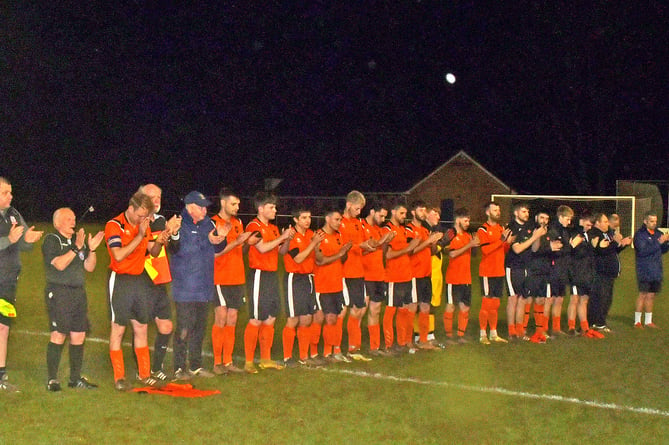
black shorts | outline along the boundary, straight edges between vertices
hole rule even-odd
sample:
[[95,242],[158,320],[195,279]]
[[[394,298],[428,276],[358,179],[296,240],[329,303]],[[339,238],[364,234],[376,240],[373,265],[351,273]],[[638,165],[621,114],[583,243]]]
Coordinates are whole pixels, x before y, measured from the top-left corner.
[[567,293],[566,291],[569,286],[569,277],[568,273],[563,270],[559,267],[552,267],[550,275],[548,281],[550,288],[550,292],[549,297],[564,297]]
[[432,281],[430,276],[426,277],[416,278],[412,279],[412,303],[419,303],[430,304],[432,297]]
[[249,288],[249,318],[257,320],[264,321],[271,317],[277,317],[280,307],[278,277],[276,271],[263,271],[254,269],[250,269],[249,274],[249,280],[247,281]]
[[526,282],[526,292],[525,298],[548,298],[551,296],[550,287],[548,281],[548,276],[544,275],[528,275]]
[[527,275],[526,269],[516,268],[506,268],[506,281],[508,293],[509,296],[517,296],[522,297],[526,294],[525,283]]
[[226,307],[230,309],[234,309],[238,310],[242,307],[244,289],[244,285],[223,285],[217,284],[215,287],[215,296],[214,303],[215,307]]
[[401,307],[408,304],[411,304],[412,282],[408,281],[406,282],[389,282],[387,290],[387,306],[392,307]]
[[171,307],[167,291],[167,284],[156,284],[150,281],[148,288],[151,294],[148,300],[149,308],[149,312],[151,319],[170,320],[172,315]]
[[592,286],[593,285],[590,284],[586,285],[573,285],[571,288],[571,294],[574,296],[583,296],[587,297],[591,295]]
[[317,293],[316,297],[318,304],[318,308],[324,312],[324,314],[332,314],[339,315],[343,308],[343,292],[334,292],[332,293]]
[[455,304],[454,302],[462,303],[466,306],[471,307],[471,285],[465,284],[447,284],[447,304]]
[[482,295],[487,298],[501,298],[503,291],[504,281],[504,277],[480,277]]
[[386,283],[382,281],[364,281],[365,290],[365,294],[367,298],[368,297],[370,301],[379,303],[385,301],[386,295]]
[[646,293],[659,293],[661,290],[661,281],[638,281],[638,286],[639,292]]
[[141,275],[118,274],[112,270],[109,280],[109,298],[111,314],[111,321],[119,325],[126,326],[131,319],[143,324],[147,324],[152,318],[149,310],[150,306],[149,302],[152,295],[152,285]]
[[285,273],[286,285],[286,292],[285,303],[287,317],[296,317],[308,315],[312,315],[316,309],[316,304],[314,291],[311,274]]
[[89,323],[87,315],[87,299],[84,287],[74,287],[47,283],[45,290],[45,299],[48,311],[50,331],[56,331],[62,334],[68,334],[71,332],[87,332],[89,329]]
[[343,283],[343,293],[344,303],[347,307],[366,308],[365,299],[364,278],[344,278]]
[[[0,282],[0,298],[5,300],[14,306],[16,301],[17,280],[8,280]],[[6,317],[0,313],[0,323],[7,326],[11,326],[11,322],[13,319],[13,317]]]

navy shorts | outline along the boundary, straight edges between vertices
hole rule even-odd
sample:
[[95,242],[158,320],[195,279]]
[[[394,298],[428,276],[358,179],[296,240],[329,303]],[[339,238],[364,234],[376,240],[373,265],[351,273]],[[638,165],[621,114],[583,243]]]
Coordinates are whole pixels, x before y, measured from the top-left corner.
[[526,294],[525,283],[527,275],[526,269],[516,268],[506,268],[506,281],[508,293],[509,296],[517,296],[522,297]]
[[461,284],[457,285],[453,284],[447,284],[447,304],[453,304],[456,302],[461,303],[468,307],[472,306],[471,305],[471,285],[465,284]]
[[410,303],[411,305],[412,281],[408,281],[406,282],[389,282],[387,292],[387,306],[392,307],[401,307]]
[[504,277],[480,277],[482,295],[487,298],[501,298],[503,291],[504,281]]
[[364,278],[344,278],[343,283],[343,291],[344,303],[347,307],[366,308],[365,299]]
[[639,292],[648,293],[659,293],[661,290],[661,281],[638,281],[638,286]]
[[311,315],[315,312],[316,306],[315,295],[312,280],[312,276],[308,274],[288,273],[285,275],[286,283],[286,295],[285,300],[287,317],[295,317]]
[[109,280],[109,299],[112,322],[122,326],[127,325],[130,320],[135,320],[142,324],[147,324],[152,318],[149,310],[153,284],[149,284],[143,275],[138,275],[118,274],[112,270]]
[[217,284],[215,287],[215,296],[214,303],[216,307],[220,306],[238,310],[241,308],[243,300],[244,285],[223,285]]
[[382,281],[365,281],[364,283],[366,296],[370,299],[370,301],[379,303],[385,301],[386,295],[386,283]]
[[432,297],[432,281],[430,276],[426,277],[416,278],[412,279],[412,302],[417,303],[430,304]]
[[339,315],[343,308],[343,292],[334,292],[332,293],[317,293],[316,296],[318,307],[321,310],[326,314],[332,314]]
[[249,287],[249,318],[257,320],[264,321],[272,317],[274,318],[278,316],[280,306],[278,277],[276,271],[264,271],[253,269],[249,271],[250,278],[247,282]]

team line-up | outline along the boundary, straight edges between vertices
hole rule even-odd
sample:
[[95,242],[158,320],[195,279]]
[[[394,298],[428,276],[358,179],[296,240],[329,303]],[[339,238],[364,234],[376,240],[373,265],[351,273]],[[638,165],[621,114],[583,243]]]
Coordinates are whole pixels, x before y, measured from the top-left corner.
[[[440,225],[440,211],[421,202],[367,203],[363,194],[355,190],[347,194],[345,208],[326,210],[322,228],[312,231],[310,209],[297,207],[292,212],[293,225],[281,232],[272,222],[276,215],[277,198],[263,191],[253,197],[257,216],[244,227],[237,215],[241,204],[237,194],[225,188],[219,193],[220,209],[213,217],[208,216],[209,199],[195,190],[184,197],[184,210],[168,219],[160,215],[161,188],[147,183],[130,198],[127,209],[107,222],[104,231],[86,236],[83,229],[76,230],[76,216],[70,208],[59,208],[53,215],[54,232],[44,236],[42,247],[46,279],[45,296],[51,332],[47,349],[48,391],[61,391],[58,370],[65,341],[69,338],[70,388],[91,389],[98,387],[81,374],[85,336],[89,328],[84,274],[96,269],[96,249],[105,241],[111,259],[108,292],[111,321],[109,351],[116,389],[123,392],[134,387],[127,378],[121,342],[127,327],[131,325],[138,380],[142,386],[160,386],[168,381],[263,370],[299,366],[324,366],[332,362],[369,361],[377,357],[444,349],[435,339],[434,312],[446,295],[443,324],[448,343],[465,342],[472,296],[471,256],[473,248],[480,248],[481,309],[479,313],[480,343],[485,345],[521,340],[544,344],[551,336],[605,337],[607,316],[612,300],[614,279],[620,274],[619,252],[634,241],[639,295],[636,305],[635,328],[656,328],[652,318],[653,301],[662,284],[662,254],[669,250],[669,237],[657,229],[657,216],[649,211],[633,239],[620,235],[618,215],[582,213],[572,227],[573,209],[563,205],[558,208],[553,222],[548,212],[538,211],[531,222],[527,203],[515,203],[510,224],[502,225],[499,204],[490,201],[485,207],[486,221],[472,236],[468,209],[456,209],[453,228],[446,230]],[[15,316],[16,286],[20,269],[19,250],[28,249],[44,235],[28,226],[13,206],[10,181],[0,178],[0,390],[18,391],[8,378],[6,367],[8,331]],[[281,254],[284,266],[286,323],[282,331],[283,360],[274,361],[271,356],[276,319],[281,308],[278,263]],[[237,317],[247,294],[250,317],[243,334],[245,362],[242,368],[233,363]],[[214,321],[211,332],[214,362],[211,372],[203,366],[202,349],[211,301],[214,305]],[[508,341],[497,333],[497,317],[505,283],[509,294],[507,302]],[[173,342],[173,373],[169,376],[163,365],[173,328],[167,282],[176,312],[176,327]],[[361,321],[366,314],[369,337],[369,350],[363,354]],[[148,325],[154,321],[157,331],[152,359],[148,347]],[[569,295],[566,332],[560,324],[564,296]],[[535,330],[531,337],[526,331],[533,302]],[[345,316],[349,345],[341,351]],[[446,254],[449,258],[444,277],[441,265]],[[248,273],[243,261],[247,251]],[[457,305],[457,327],[453,327]],[[254,359],[259,346],[260,360]],[[298,354],[293,353],[296,339]]]

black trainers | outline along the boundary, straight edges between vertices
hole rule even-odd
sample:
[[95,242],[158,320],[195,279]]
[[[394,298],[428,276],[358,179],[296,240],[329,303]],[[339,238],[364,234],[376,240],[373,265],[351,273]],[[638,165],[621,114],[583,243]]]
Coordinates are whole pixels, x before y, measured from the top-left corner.
[[84,377],[81,377],[75,381],[71,381],[68,383],[68,387],[70,388],[85,389],[94,389],[98,388],[98,385],[90,382]]
[[153,370],[151,373],[151,377],[157,380],[165,382],[169,380],[169,376],[165,373],[163,369],[162,368],[154,372]]
[[52,392],[56,392],[61,391],[61,386],[60,382],[56,379],[50,379],[47,384],[46,387],[48,391]]

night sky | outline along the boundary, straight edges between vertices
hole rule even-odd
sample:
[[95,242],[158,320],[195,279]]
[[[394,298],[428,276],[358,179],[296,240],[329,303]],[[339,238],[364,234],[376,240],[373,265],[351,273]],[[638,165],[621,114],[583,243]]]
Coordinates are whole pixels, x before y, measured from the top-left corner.
[[[155,2],[17,2],[2,7],[0,174],[12,180],[16,205],[28,220],[46,219],[57,206],[70,205],[78,214],[92,204],[101,220],[122,211],[130,194],[142,183],[155,182],[163,187],[166,206],[179,208],[178,199],[193,188],[214,195],[222,185],[232,186],[244,196],[262,187],[264,177],[286,178],[278,192],[293,195],[343,195],[353,187],[365,191],[403,191],[462,149],[516,190],[536,194],[615,194],[615,179],[669,179],[667,107],[669,103],[669,10],[663,2],[589,2],[575,10],[559,2],[414,1],[306,2],[208,2],[195,6],[158,7]],[[458,78],[452,86],[443,78],[449,71]]]

